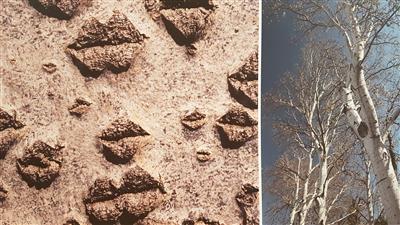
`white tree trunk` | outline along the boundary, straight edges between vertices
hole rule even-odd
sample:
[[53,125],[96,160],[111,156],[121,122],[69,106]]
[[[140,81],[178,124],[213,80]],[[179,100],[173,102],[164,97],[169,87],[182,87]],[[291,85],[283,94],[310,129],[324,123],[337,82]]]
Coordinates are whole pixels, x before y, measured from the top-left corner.
[[307,197],[308,198],[309,180],[309,178],[307,178],[304,184],[304,189],[302,201],[303,203],[302,207],[299,213],[299,225],[306,225],[306,220],[308,212],[310,208],[311,204],[310,205],[308,201]]
[[320,168],[319,185],[316,198],[318,209],[318,225],[326,225],[327,219],[327,207],[326,203],[327,189],[328,169],[328,167],[327,156],[325,152],[321,151],[320,160]]
[[378,138],[368,137],[364,142],[368,153],[371,159],[372,166],[376,175],[378,179],[377,184],[377,189],[383,205],[384,206],[386,218],[389,224],[400,224],[400,191],[399,186],[395,172],[392,165],[390,156],[389,156],[387,151]]
[[299,225],[306,225],[307,214],[308,214],[310,208],[311,208],[313,200],[315,193],[311,195],[309,189],[309,182],[312,171],[313,162],[312,159],[312,152],[314,151],[311,151],[308,156],[308,161],[307,176],[304,183],[304,188],[302,200],[303,205],[299,213]]
[[290,214],[290,218],[289,225],[294,225],[295,221],[295,218],[297,214],[297,210],[294,206]]
[[366,185],[367,191],[368,211],[368,225],[374,225],[374,203],[372,190],[371,181],[372,176],[371,171],[371,165],[370,161],[366,159],[366,163],[365,161],[366,167],[366,175],[367,181]]
[[352,79],[352,83],[357,85],[357,93],[361,101],[361,117],[356,108],[353,99],[353,93],[350,86],[344,89],[345,91],[346,107],[346,114],[350,125],[359,137],[363,143],[375,174],[377,178],[377,188],[385,210],[386,219],[389,224],[400,224],[400,193],[399,184],[397,180],[396,174],[393,168],[390,156],[384,145],[380,132],[378,119],[373,102],[366,85],[364,75],[363,69],[356,65]]
[[[366,44],[369,37],[365,39],[361,39],[362,33],[354,7],[347,7],[352,23],[352,36],[354,40],[353,45],[348,42],[348,47],[352,57],[352,64],[348,84],[353,86],[355,93],[353,93],[350,86],[345,90],[347,111],[346,115],[350,124],[363,143],[365,148],[373,170],[377,178],[377,188],[381,200],[384,207],[386,219],[389,224],[400,224],[400,189],[396,174],[393,168],[389,153],[385,147],[383,135],[381,133],[376,109],[367,86],[365,78],[365,72],[362,64],[364,59],[367,46]],[[360,115],[357,111],[353,100],[353,94],[359,96],[361,107]]]
[[293,205],[292,212],[291,210],[290,216],[289,225],[294,225],[295,223],[295,218],[299,211],[299,202],[300,184],[301,160],[302,159],[298,158],[297,173],[297,174],[295,178],[296,185],[295,196],[295,201]]

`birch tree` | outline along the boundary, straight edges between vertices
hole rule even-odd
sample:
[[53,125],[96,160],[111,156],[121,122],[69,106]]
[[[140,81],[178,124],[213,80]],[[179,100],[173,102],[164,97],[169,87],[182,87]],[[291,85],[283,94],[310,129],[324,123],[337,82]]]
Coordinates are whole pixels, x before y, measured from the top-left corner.
[[[340,135],[345,134],[341,119],[340,99],[338,93],[339,89],[336,77],[331,75],[333,70],[338,68],[331,67],[329,63],[334,59],[327,57],[336,54],[329,53],[337,51],[334,46],[328,47],[329,43],[319,43],[315,42],[305,47],[302,55],[303,61],[297,74],[287,76],[281,83],[280,91],[274,92],[266,97],[268,106],[273,108],[279,115],[274,121],[273,125],[277,135],[287,146],[294,158],[290,162],[287,158],[278,160],[275,177],[282,178],[286,174],[287,180],[292,180],[292,193],[292,199],[284,200],[290,210],[290,217],[289,224],[294,224],[295,219],[299,219],[297,224],[311,224],[307,221],[309,212],[312,207],[316,208],[318,224],[335,224],[342,221],[355,212],[348,213],[339,218],[332,217],[328,220],[328,215],[336,203],[340,202],[340,198],[345,192],[348,185],[343,185],[335,191],[330,188],[331,183],[336,179],[344,177],[345,156],[349,148],[348,142],[339,139]],[[289,197],[278,194],[283,200]]]
[[300,224],[295,222],[305,220],[302,217],[308,214],[304,209],[303,198],[309,194],[308,185],[310,182],[310,176],[306,176],[307,171],[306,171],[305,165],[309,163],[305,161],[306,158],[298,155],[294,157],[289,150],[279,158],[272,169],[268,173],[269,180],[267,190],[278,200],[268,208],[268,213],[271,217],[271,222],[274,224],[287,224],[291,225]]
[[[284,1],[277,0],[271,2],[270,6],[293,13],[299,22],[304,33],[318,35],[319,38],[332,38],[342,45],[342,57],[348,67],[346,72],[337,71],[336,75],[341,81],[341,89],[343,112],[347,116],[348,123],[364,146],[373,171],[377,178],[376,187],[383,205],[386,219],[389,224],[400,224],[400,190],[398,181],[387,146],[388,136],[393,125],[400,115],[400,107],[393,107],[385,119],[380,118],[377,113],[381,112],[371,91],[372,79],[391,72],[399,78],[399,34],[400,18],[399,14],[400,4],[398,0],[379,1],[373,0],[340,0],[336,1],[318,0],[310,0]],[[386,81],[382,77],[380,81]]]

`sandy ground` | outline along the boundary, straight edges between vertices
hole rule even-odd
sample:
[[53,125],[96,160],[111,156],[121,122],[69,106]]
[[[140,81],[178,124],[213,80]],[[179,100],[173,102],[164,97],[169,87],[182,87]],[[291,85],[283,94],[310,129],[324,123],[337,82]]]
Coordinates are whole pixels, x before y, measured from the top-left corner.
[[[223,149],[215,127],[215,121],[227,112],[230,107],[238,104],[231,96],[228,90],[227,75],[237,70],[258,47],[258,0],[215,0],[214,23],[196,46],[198,50],[196,56],[187,56],[185,48],[176,44],[162,25],[152,20],[141,0],[120,0],[116,1],[94,0],[90,6],[81,7],[78,14],[70,20],[60,20],[43,15],[29,5],[27,0],[2,1],[0,18],[1,28],[0,107],[10,112],[15,109],[18,119],[27,125],[23,128],[24,137],[0,162],[0,179],[8,191],[6,202],[0,203],[0,224],[5,225],[52,225],[65,223],[71,217],[83,224],[90,224],[82,200],[97,177],[118,178],[133,165],[138,165],[163,182],[170,199],[149,214],[147,218],[180,223],[193,211],[202,211],[210,218],[228,224],[242,224],[242,219],[235,197],[244,183],[258,184],[258,155],[256,138],[237,149]],[[127,16],[141,33],[147,35],[143,48],[128,71],[117,74],[108,71],[94,79],[84,78],[66,53],[66,47],[74,41],[84,21],[93,17],[105,22],[112,14],[113,10],[118,10]],[[127,118],[138,124],[152,136],[152,144],[136,154],[130,164],[116,165],[106,160],[100,149],[96,136],[117,117]],[[26,147],[32,145],[38,139],[51,145],[60,144],[66,146],[62,151],[63,161],[59,177],[47,188],[38,190],[27,185],[17,173],[16,160],[22,156]],[[180,119],[183,114],[195,106],[207,115],[206,125],[197,131],[189,131],[183,128]],[[68,109],[78,97],[84,98],[92,103],[88,112],[80,118],[69,114]],[[199,162],[196,158],[196,151],[203,148],[211,150],[211,161]],[[50,62],[56,65],[57,70],[51,74],[43,70],[42,65]],[[253,117],[257,118],[257,110],[246,109]]]

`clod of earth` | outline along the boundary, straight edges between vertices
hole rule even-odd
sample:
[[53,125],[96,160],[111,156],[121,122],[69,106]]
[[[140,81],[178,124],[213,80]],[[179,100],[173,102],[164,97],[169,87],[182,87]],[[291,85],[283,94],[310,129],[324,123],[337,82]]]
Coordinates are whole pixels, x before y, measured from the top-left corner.
[[129,162],[132,159],[136,152],[148,144],[148,139],[149,133],[147,132],[141,127],[135,123],[126,119],[120,118],[111,123],[109,127],[102,131],[101,135],[99,137],[101,143],[103,147],[104,154],[107,160],[117,164]]
[[114,11],[114,12],[110,19],[105,23],[101,23],[97,19],[93,18],[85,22],[75,42],[68,46],[68,51],[76,65],[84,76],[88,76],[97,77],[106,69],[110,70],[114,73],[119,73],[128,70],[135,56],[139,50],[144,39],[144,35],[141,34],[128,19],[126,16],[118,11]]
[[159,18],[159,14],[158,13],[162,5],[162,2],[159,0],[144,0],[145,8],[147,10],[154,20],[155,20]]
[[202,7],[206,9],[213,9],[215,6],[212,0],[161,0],[162,3],[165,8],[195,8]]
[[48,187],[59,175],[61,167],[61,161],[60,150],[64,147],[58,146],[52,147],[41,141],[36,141],[31,147],[27,148],[23,157],[17,160],[17,167],[18,171],[22,177],[28,184],[30,187],[34,186],[38,189]]
[[84,200],[86,211],[92,221],[99,222],[114,222],[121,220],[134,222],[144,218],[149,213],[159,206],[164,200],[164,189],[162,183],[156,180],[149,174],[141,168],[136,165],[125,174],[120,182],[115,182],[109,179],[97,179],[94,184],[90,189],[88,195]]
[[91,103],[81,98],[77,98],[72,106],[68,108],[68,110],[70,114],[75,116],[80,117],[84,114],[88,112],[89,108],[89,107],[91,104]]
[[171,36],[178,45],[185,45],[187,46],[195,42],[201,38],[204,34],[205,30],[209,23],[209,17],[212,12],[202,8],[180,8],[178,9],[169,9],[161,10],[160,13],[167,30]]
[[116,10],[107,22],[103,23],[99,22],[96,18],[92,18],[84,23],[74,43],[73,43],[67,47],[78,50],[81,49],[98,46],[106,46],[108,45],[113,46],[125,43],[139,43],[143,41],[143,36],[135,27],[129,20],[125,15]]
[[146,218],[136,223],[136,225],[178,225],[178,223],[168,222],[162,221],[151,219]]
[[228,82],[229,90],[231,94],[238,102],[247,107],[254,109],[256,109],[258,105],[258,52],[252,54],[245,64],[236,72],[228,76]]
[[13,117],[4,110],[0,108],[0,159],[4,159],[8,151],[18,142],[20,138],[20,134],[16,130],[20,129],[25,126],[20,121],[16,120],[16,115],[15,113]]
[[196,49],[192,44],[200,39],[204,34],[207,28],[212,22],[210,16],[214,10],[215,6],[211,0],[145,0],[145,6],[147,10],[153,18],[155,20],[162,19],[168,32],[178,45],[184,45],[188,47],[188,51],[190,54],[194,54]]
[[6,200],[8,191],[6,190],[4,186],[0,183],[0,203],[5,201]]
[[114,73],[118,73],[126,71],[129,69],[134,58],[134,54],[137,49],[136,47],[128,44],[120,44],[122,45],[114,46],[92,47],[78,51],[72,50],[70,52],[73,58],[74,62],[80,70],[83,75],[92,77],[96,77],[101,74],[104,70],[108,69]]
[[244,184],[242,187],[241,191],[236,195],[236,200],[238,205],[241,210],[241,212],[243,220],[243,225],[259,225],[259,219],[258,200],[258,196],[259,188],[255,187],[250,184]]
[[218,221],[212,220],[205,217],[201,217],[197,219],[187,219],[183,221],[182,225],[223,225]]
[[81,0],[29,0],[29,3],[37,10],[43,14],[60,19],[70,19],[77,11],[80,4]]
[[57,66],[53,63],[46,63],[44,64],[43,64],[42,68],[48,73],[52,74],[53,73],[57,70]]
[[16,120],[16,114],[15,114],[12,116],[9,114],[4,110],[0,108],[0,132],[6,129],[10,128],[19,129],[23,127],[25,125],[20,122],[21,121]]
[[187,129],[192,130],[196,130],[202,127],[206,122],[206,115],[200,112],[196,109],[194,111],[186,113],[183,117],[182,116],[181,122]]
[[7,130],[0,132],[0,159],[4,159],[8,151],[17,143],[20,138],[19,134],[15,131],[10,129],[7,129]]
[[146,9],[150,14],[154,20],[158,20],[160,17],[160,11],[164,9],[168,9],[189,8],[199,8],[201,7],[208,10],[212,10],[216,7],[212,0],[145,0],[145,7]]
[[237,148],[257,135],[257,126],[258,122],[251,117],[243,108],[234,107],[228,111],[225,115],[218,119],[216,125],[220,135],[221,141],[223,147],[233,148]]
[[74,219],[70,219],[72,220],[68,220],[65,224],[64,222],[64,225],[79,225],[81,224]]
[[199,151],[198,149],[196,153],[197,155],[197,160],[201,162],[205,162],[210,160],[211,158],[211,151],[207,149],[199,149]]

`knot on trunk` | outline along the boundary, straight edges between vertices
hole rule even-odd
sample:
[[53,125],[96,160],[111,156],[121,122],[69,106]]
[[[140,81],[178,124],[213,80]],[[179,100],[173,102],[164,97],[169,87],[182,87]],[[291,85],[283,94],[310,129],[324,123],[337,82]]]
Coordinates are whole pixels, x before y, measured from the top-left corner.
[[364,122],[362,120],[357,129],[357,131],[358,133],[361,138],[363,138],[367,136],[368,132],[368,125]]

